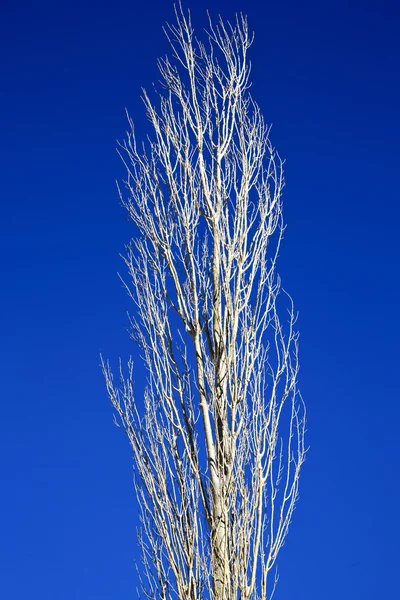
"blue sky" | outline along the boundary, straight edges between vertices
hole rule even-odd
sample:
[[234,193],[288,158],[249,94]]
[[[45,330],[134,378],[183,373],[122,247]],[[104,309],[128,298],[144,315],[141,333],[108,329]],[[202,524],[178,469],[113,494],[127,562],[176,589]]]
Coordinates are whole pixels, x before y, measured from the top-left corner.
[[[0,595],[8,600],[112,600],[135,596],[136,516],[129,446],[114,426],[99,367],[99,351],[114,359],[134,351],[124,330],[129,303],[115,273],[124,268],[118,255],[133,232],[119,208],[114,180],[124,175],[114,149],[126,128],[124,107],[128,108],[141,134],[147,132],[139,90],[157,80],[156,59],[168,50],[160,26],[172,17],[172,4],[160,2],[16,2],[4,1],[1,22],[0,162],[1,166],[1,404],[0,437],[2,464],[0,575]],[[268,121],[273,123],[272,140],[286,160],[285,214],[288,225],[279,270],[300,311],[301,345],[301,388],[308,405],[310,450],[301,486],[301,497],[287,544],[281,554],[278,600],[367,600],[396,597],[399,586],[399,425],[398,357],[400,285],[398,275],[400,91],[399,3],[393,1],[269,2],[215,0],[212,4],[197,1],[193,7],[193,21],[203,28],[205,8],[229,18],[242,9],[257,35],[252,51],[254,93]]]

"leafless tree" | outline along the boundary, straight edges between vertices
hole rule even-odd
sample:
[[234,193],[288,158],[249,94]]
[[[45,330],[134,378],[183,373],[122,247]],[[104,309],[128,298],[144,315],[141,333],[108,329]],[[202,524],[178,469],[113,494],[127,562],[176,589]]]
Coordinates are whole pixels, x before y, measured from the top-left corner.
[[120,151],[128,173],[120,198],[139,233],[128,247],[125,261],[131,278],[125,286],[136,308],[130,320],[132,337],[139,344],[147,375],[143,393],[134,392],[132,359],[115,384],[109,365],[103,363],[108,393],[133,450],[136,490],[141,512],[139,539],[143,554],[142,587],[147,598],[198,600],[268,599],[274,592],[277,579],[275,564],[287,534],[297,500],[300,470],[305,458],[304,434],[306,410],[297,389],[298,361],[298,334],[295,327],[296,317],[291,297],[283,291],[275,269],[283,231],[282,211],[283,165],[269,138],[269,129],[250,93],[248,51],[252,41],[246,18],[238,16],[234,24],[210,21],[205,43],[195,38],[190,18],[178,7],[176,24],[165,28],[173,56],[159,61],[163,87],[155,104],[144,91],[144,102],[154,135],[142,146],[138,145],[132,124]]

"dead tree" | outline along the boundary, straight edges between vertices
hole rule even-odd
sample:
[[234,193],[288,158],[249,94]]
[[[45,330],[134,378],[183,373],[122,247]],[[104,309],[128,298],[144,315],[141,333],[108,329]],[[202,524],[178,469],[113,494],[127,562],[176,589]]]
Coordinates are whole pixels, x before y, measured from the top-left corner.
[[210,21],[205,43],[195,38],[190,16],[177,9],[177,23],[166,28],[173,55],[158,62],[163,84],[155,104],[144,91],[144,102],[153,133],[145,144],[138,146],[132,122],[121,152],[128,175],[119,196],[137,230],[124,258],[131,278],[124,284],[136,308],[130,320],[132,337],[139,345],[147,376],[145,388],[137,399],[133,381],[133,360],[115,383],[109,364],[103,364],[108,393],[133,450],[136,488],[142,523],[139,539],[143,557],[143,589],[148,598],[191,600],[210,598],[217,600],[267,600],[276,589],[276,559],[286,537],[298,496],[299,473],[305,458],[305,409],[297,388],[298,362],[298,334],[295,327],[296,317],[291,298],[283,289],[275,269],[283,231],[282,208],[283,172],[281,159],[270,142],[269,129],[250,93],[248,51],[252,41],[245,17],[239,16],[234,24]]

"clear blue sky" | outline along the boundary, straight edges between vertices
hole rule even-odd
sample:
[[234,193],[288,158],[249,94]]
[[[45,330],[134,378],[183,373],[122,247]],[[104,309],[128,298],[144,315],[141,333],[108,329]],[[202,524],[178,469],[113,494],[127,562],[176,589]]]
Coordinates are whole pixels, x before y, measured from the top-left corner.
[[[115,273],[123,267],[118,255],[132,233],[118,204],[114,180],[124,174],[113,148],[126,128],[124,106],[128,107],[141,133],[146,131],[139,91],[157,79],[156,58],[168,50],[160,26],[173,15],[170,2],[84,1],[34,2],[5,0],[1,12],[0,122],[1,216],[1,398],[0,597],[9,600],[108,600],[135,597],[136,517],[129,445],[114,425],[99,368],[99,351],[112,358],[127,357],[131,349],[124,327],[129,304]],[[215,0],[211,9],[229,19],[237,9],[246,12],[257,37],[252,50],[254,93],[273,128],[273,141],[287,161],[285,202],[288,227],[280,267],[285,286],[292,292],[301,316],[301,386],[308,405],[310,449],[293,526],[280,560],[281,578],[276,600],[372,600],[398,597],[399,583],[399,341],[399,267],[400,9],[397,1],[325,2]],[[193,15],[201,30],[209,3],[196,1]]]

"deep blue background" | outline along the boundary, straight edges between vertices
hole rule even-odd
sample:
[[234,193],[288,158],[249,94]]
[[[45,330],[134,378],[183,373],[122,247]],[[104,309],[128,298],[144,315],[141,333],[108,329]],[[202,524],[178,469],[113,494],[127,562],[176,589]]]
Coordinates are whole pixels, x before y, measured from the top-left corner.
[[[100,351],[112,358],[127,357],[131,349],[124,327],[129,304],[115,273],[124,268],[118,255],[133,232],[121,214],[114,182],[124,172],[113,149],[126,128],[124,106],[128,107],[141,135],[147,130],[139,91],[157,79],[156,58],[168,50],[160,26],[173,15],[169,2],[86,1],[18,2],[7,0],[1,15],[0,129],[1,133],[1,419],[1,517],[0,596],[8,600],[112,600],[135,597],[136,515],[129,448],[123,435],[114,427],[98,364]],[[285,200],[288,227],[280,267],[285,286],[291,291],[301,315],[301,386],[308,405],[310,453],[305,467],[298,510],[280,561],[281,579],[276,600],[372,600],[397,597],[399,588],[399,296],[399,148],[400,126],[399,39],[400,11],[398,2],[322,2],[217,0],[213,3],[194,2],[194,21],[203,27],[205,7],[228,18],[238,9],[247,13],[257,38],[252,50],[254,93],[273,128],[272,139],[287,161]]]

